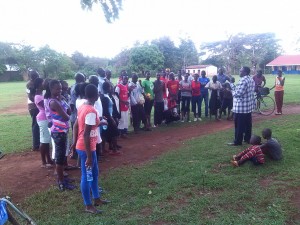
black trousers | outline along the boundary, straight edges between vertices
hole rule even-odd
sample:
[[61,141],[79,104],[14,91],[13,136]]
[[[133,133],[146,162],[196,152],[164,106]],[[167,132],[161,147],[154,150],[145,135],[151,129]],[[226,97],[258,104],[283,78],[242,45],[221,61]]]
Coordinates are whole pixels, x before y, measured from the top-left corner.
[[32,121],[32,148],[35,149],[39,149],[40,143],[40,132],[39,127],[37,123],[36,116],[38,115],[39,111],[37,108],[34,108],[30,110],[29,111]]
[[155,102],[154,115],[154,125],[160,125],[162,123],[163,119],[164,103],[165,102]]
[[145,125],[146,121],[145,113],[143,105],[139,104],[131,106],[131,111],[132,115],[133,125],[134,129],[138,129],[140,128],[141,120]]
[[252,113],[236,113],[234,114],[235,132],[235,136],[234,143],[238,145],[241,145],[243,141],[244,139],[244,141],[249,143],[252,133]]

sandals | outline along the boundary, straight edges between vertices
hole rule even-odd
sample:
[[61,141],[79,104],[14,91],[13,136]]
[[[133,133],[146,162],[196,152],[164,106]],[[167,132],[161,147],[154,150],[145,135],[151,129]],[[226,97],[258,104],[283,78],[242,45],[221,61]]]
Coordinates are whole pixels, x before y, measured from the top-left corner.
[[104,211],[102,210],[97,210],[99,209],[94,210],[90,209],[87,209],[83,210],[87,213],[94,214],[100,214]]
[[53,168],[53,164],[50,164],[46,163],[48,164],[43,164],[42,163],[41,168],[47,168],[45,169],[52,168]]
[[105,204],[111,203],[111,201],[104,199],[96,199],[98,200],[94,200],[94,206],[107,205]]

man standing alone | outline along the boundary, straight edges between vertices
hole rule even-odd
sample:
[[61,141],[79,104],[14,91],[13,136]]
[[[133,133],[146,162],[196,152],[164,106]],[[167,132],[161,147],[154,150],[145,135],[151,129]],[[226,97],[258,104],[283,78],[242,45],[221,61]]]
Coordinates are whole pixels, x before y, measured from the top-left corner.
[[234,85],[231,85],[233,98],[233,108],[232,110],[235,114],[234,122],[235,124],[235,134],[234,143],[227,143],[234,146],[242,145],[243,139],[247,143],[249,143],[251,138],[252,130],[252,111],[254,110],[255,102],[254,94],[255,84],[253,80],[250,75],[250,68],[243,66],[240,71],[240,75],[241,79],[235,88]]

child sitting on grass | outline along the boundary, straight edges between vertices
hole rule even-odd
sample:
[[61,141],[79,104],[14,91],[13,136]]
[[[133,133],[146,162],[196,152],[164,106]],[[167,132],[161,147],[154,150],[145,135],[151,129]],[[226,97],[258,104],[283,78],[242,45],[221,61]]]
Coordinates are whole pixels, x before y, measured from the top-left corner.
[[236,167],[240,166],[241,165],[246,161],[248,160],[252,161],[254,165],[257,165],[264,164],[265,161],[263,152],[262,151],[260,147],[261,143],[261,137],[254,135],[252,135],[250,141],[251,146],[238,154],[233,156],[233,161],[231,161],[232,165]]
[[264,154],[268,155],[271,159],[275,160],[279,160],[282,159],[282,150],[281,146],[278,141],[274,138],[272,138],[272,133],[271,129],[267,128],[265,128],[262,132],[262,134],[263,138],[267,140],[266,143],[265,143],[260,146]]

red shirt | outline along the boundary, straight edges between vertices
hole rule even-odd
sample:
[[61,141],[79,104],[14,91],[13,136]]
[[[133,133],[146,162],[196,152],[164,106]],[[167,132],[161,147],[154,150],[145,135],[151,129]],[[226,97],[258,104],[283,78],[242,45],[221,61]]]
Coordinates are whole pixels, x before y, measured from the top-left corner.
[[[167,85],[168,79],[163,77],[160,77],[160,80],[164,82],[165,88]],[[167,98],[167,93],[166,92],[167,90],[166,87],[163,93],[163,98]]]
[[167,86],[169,93],[169,98],[170,96],[171,95],[177,95],[179,88],[179,82],[176,80],[172,81],[174,80],[169,80],[167,84]]
[[120,102],[120,111],[126,111],[124,112],[128,111],[128,105],[124,104],[126,103],[121,102],[122,101],[123,101],[127,102],[128,100],[128,86],[126,85],[120,84],[116,85],[118,86],[120,90],[119,93],[119,98],[121,101]]
[[85,125],[92,125],[92,129],[90,133],[90,145],[91,151],[96,151],[96,147],[98,136],[100,120],[97,112],[94,107],[95,106],[87,105],[84,104],[79,108],[77,116],[78,124],[78,134],[76,146],[76,149],[84,151],[86,151],[86,149],[84,141],[84,135]]
[[192,86],[192,96],[199,96],[201,95],[200,88],[201,85],[199,81],[195,82],[193,79],[191,86]]

